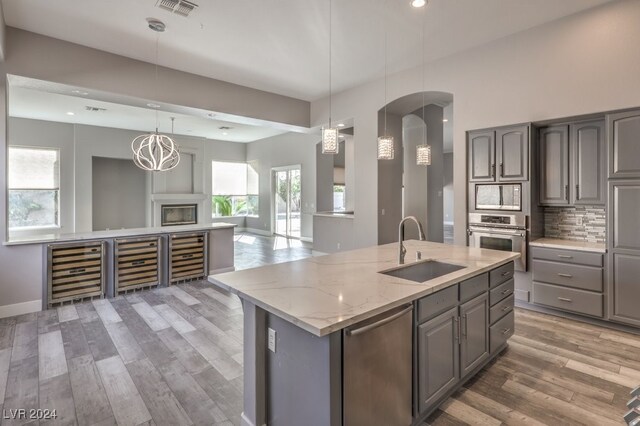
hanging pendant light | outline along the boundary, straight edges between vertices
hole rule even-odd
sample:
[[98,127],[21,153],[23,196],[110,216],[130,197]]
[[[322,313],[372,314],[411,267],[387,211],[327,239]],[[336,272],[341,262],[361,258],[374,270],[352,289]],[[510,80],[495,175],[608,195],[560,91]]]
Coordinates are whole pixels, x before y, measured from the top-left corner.
[[[171,137],[158,133],[158,111],[156,106],[156,128],[155,132],[136,137],[132,142],[133,160],[135,165],[140,168],[147,171],[168,171],[174,168],[179,164],[180,156],[178,148]],[[150,19],[148,22],[149,28],[159,33],[165,31],[165,25],[161,21]],[[157,36],[156,41],[155,85],[157,91],[158,85],[158,46],[159,36]],[[172,116],[172,134],[173,132],[173,122],[174,118]]]
[[431,165],[431,146],[427,144],[427,130],[425,111],[425,70],[426,66],[425,57],[425,42],[424,19],[426,12],[427,11],[423,10],[423,19],[421,24],[422,46],[422,118],[424,126],[423,127],[423,144],[416,146],[416,164],[420,166],[427,166]]
[[[385,72],[384,81],[384,129],[383,136],[378,136],[377,151],[377,156],[378,160],[394,160],[394,140],[393,136],[389,136],[387,132],[387,49],[387,32],[386,19],[385,21],[384,40],[385,44],[384,51],[384,74]],[[385,2],[385,12],[386,10],[386,0]]]
[[322,129],[322,154],[339,154],[339,132],[337,127],[332,127],[331,113],[332,103],[332,82],[331,78],[332,64],[332,24],[331,26],[332,18],[332,0],[329,0],[329,122],[328,127]]

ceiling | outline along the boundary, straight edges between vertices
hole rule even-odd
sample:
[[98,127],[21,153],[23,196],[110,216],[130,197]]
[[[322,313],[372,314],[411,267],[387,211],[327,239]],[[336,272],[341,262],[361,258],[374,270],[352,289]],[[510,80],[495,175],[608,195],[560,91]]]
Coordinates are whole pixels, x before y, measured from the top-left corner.
[[[200,6],[186,18],[156,7],[156,0],[1,0],[7,25],[149,62],[155,62],[156,34],[147,28],[145,18],[154,17],[166,22],[167,30],[158,37],[159,49],[158,62],[164,66],[271,92],[311,101],[327,95],[329,90],[329,0],[194,0]],[[426,9],[413,9],[407,0],[351,0],[332,2],[332,91],[340,91],[382,77],[384,73],[384,36],[386,27],[388,36],[388,72],[393,73],[421,64],[421,22],[425,23],[425,61],[432,61],[610,1],[604,0],[430,0]]]
[[[156,126],[156,110],[152,109],[98,100],[86,96],[62,94],[22,87],[10,86],[9,101],[9,116],[42,120],[135,130],[142,132],[152,131]],[[175,117],[174,134],[203,137],[211,139],[245,143],[285,133],[285,130],[263,126],[248,125],[212,119],[198,116],[160,110],[158,114],[158,127],[160,132],[171,132],[171,117]],[[102,109],[98,111],[88,111],[87,106]],[[230,129],[220,129],[220,127],[230,127]]]

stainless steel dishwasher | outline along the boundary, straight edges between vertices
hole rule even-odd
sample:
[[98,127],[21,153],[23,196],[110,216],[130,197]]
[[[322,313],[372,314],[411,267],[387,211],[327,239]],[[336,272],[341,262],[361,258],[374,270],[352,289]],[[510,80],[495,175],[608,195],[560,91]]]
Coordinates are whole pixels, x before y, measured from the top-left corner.
[[405,305],[345,329],[343,343],[343,426],[409,426],[412,420],[412,305]]

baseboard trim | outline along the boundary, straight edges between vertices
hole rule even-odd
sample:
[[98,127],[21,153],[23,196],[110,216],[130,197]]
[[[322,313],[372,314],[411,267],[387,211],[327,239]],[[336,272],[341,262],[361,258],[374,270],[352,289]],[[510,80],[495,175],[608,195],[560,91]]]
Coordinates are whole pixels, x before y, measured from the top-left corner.
[[304,242],[313,243],[313,238],[311,237],[300,237],[300,240]]
[[314,256],[314,257],[327,255],[329,254],[324,252],[313,250],[312,251],[312,256]]
[[36,312],[42,311],[42,300],[34,300],[32,301],[24,302],[15,304],[0,306],[0,318],[4,318],[19,315]]
[[236,268],[232,266],[232,267],[221,268],[209,271],[208,275],[212,275],[224,273],[228,272],[232,272],[236,270]]
[[269,231],[253,228],[244,228],[236,227],[235,229],[235,233],[239,233],[246,232],[264,236],[272,236],[273,234]]

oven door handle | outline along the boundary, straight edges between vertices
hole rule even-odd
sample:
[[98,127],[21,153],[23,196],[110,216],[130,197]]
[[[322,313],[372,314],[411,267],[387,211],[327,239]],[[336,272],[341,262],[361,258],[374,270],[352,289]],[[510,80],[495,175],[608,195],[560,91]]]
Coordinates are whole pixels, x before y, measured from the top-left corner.
[[512,236],[525,237],[525,233],[520,231],[512,232],[507,232],[489,231],[483,230],[469,229],[468,231],[469,235],[473,234],[475,232],[485,235],[497,235]]

